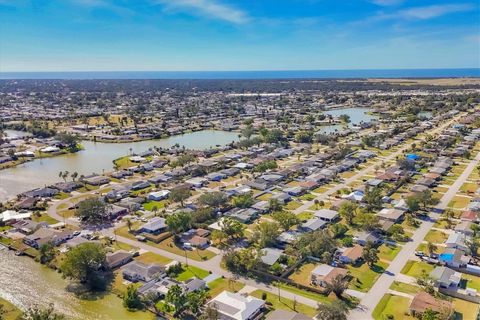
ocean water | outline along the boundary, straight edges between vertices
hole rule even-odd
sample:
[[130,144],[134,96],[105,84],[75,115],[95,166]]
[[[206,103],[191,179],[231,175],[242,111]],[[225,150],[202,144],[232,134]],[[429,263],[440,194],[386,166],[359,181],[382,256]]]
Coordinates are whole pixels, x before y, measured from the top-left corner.
[[386,69],[342,70],[303,70],[281,71],[129,71],[107,72],[0,72],[0,79],[323,79],[346,78],[427,78],[450,77],[480,77],[480,68],[465,68],[463,69]]

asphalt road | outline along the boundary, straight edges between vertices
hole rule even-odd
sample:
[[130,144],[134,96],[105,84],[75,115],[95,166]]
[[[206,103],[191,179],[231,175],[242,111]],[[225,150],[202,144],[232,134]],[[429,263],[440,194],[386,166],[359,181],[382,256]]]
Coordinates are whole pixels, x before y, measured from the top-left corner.
[[[374,285],[361,300],[359,308],[355,309],[350,312],[349,319],[355,320],[364,319],[372,319],[371,314],[376,306],[387,292],[389,288],[408,260],[414,256],[414,252],[423,240],[428,232],[433,226],[436,220],[440,215],[432,211],[429,215],[430,219],[427,221],[423,221],[421,225],[414,233],[411,241],[404,245],[401,250],[383,274],[379,278]],[[476,167],[480,161],[480,152],[467,166],[463,172],[443,196],[438,204],[435,208],[444,210],[454,197]]]

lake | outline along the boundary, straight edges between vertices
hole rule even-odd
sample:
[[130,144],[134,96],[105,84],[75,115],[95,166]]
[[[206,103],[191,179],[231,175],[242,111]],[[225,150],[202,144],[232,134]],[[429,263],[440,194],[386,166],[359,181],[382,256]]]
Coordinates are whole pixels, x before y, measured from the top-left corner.
[[0,248],[0,297],[12,303],[23,310],[38,305],[46,307],[53,302],[56,311],[62,313],[75,320],[109,320],[113,319],[118,320],[128,319],[143,320],[151,320],[155,318],[153,314],[146,312],[128,312],[123,306],[123,301],[115,295],[111,294],[88,300],[79,299],[73,294],[66,290],[68,283],[59,273],[40,264],[27,257],[21,257],[17,256],[11,251]]
[[101,173],[113,170],[113,160],[129,154],[131,149],[134,152],[142,152],[154,147],[170,147],[176,145],[184,146],[189,149],[195,149],[202,150],[219,145],[225,145],[238,140],[238,133],[212,130],[206,130],[179,135],[163,139],[124,143],[104,143],[88,141],[83,141],[84,150],[80,151],[76,153],[49,158],[39,159],[24,163],[18,166],[0,171],[0,201],[4,201],[13,197],[20,193],[39,187],[41,187],[55,183],[61,180],[58,176],[60,171],[78,172],[79,175],[87,175],[93,173]]
[[344,114],[348,115],[350,118],[350,125],[357,125],[362,122],[368,122],[376,118],[374,115],[368,114],[373,110],[369,108],[362,108],[352,107],[350,108],[345,108],[333,109],[325,111],[322,113],[336,117],[337,117]]

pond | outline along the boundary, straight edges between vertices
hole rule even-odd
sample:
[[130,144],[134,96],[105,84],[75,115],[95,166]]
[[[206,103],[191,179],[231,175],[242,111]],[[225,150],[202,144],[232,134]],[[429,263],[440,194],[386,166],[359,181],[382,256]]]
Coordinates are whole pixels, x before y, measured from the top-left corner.
[[146,312],[128,312],[123,306],[123,301],[113,294],[110,294],[89,300],[82,300],[66,290],[68,282],[62,278],[60,274],[53,270],[43,266],[29,258],[16,256],[13,252],[0,248],[0,297],[11,302],[22,310],[38,305],[44,307],[53,304],[56,311],[66,315],[70,318],[81,320],[102,320],[121,319],[151,320],[155,318],[153,314]]
[[357,125],[361,123],[362,122],[368,122],[376,118],[374,115],[368,114],[373,110],[369,108],[359,108],[353,107],[351,108],[332,109],[330,110],[325,111],[322,113],[336,117],[345,114],[349,116],[351,121],[350,125]]
[[24,163],[13,168],[6,169],[0,171],[0,201],[4,201],[13,197],[20,193],[39,187],[42,187],[60,181],[58,176],[60,171],[78,172],[79,175],[84,174],[98,173],[107,172],[113,170],[113,160],[129,154],[130,150],[134,152],[142,152],[154,147],[170,147],[176,145],[184,146],[189,149],[206,149],[220,145],[225,145],[238,140],[238,133],[212,130],[205,130],[171,137],[163,139],[124,143],[104,143],[88,141],[81,142],[85,149],[76,153],[49,158],[39,159]]

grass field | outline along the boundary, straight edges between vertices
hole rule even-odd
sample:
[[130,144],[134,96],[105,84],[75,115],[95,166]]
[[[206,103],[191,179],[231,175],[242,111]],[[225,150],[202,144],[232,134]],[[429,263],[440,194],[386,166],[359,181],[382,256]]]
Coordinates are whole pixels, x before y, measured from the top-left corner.
[[209,293],[210,297],[214,297],[216,296],[224,290],[232,292],[237,292],[242,289],[245,285],[243,283],[236,281],[232,279],[220,278],[217,279],[207,284],[209,288]]
[[395,290],[396,291],[405,293],[410,294],[415,294],[422,290],[421,289],[419,286],[418,286],[397,281],[394,281],[390,287],[391,290]]
[[183,256],[187,255],[188,259],[192,259],[194,260],[201,261],[208,260],[214,257],[216,254],[211,251],[207,250],[196,250],[196,249],[191,251],[187,250],[183,250],[176,246],[173,242],[173,238],[171,237],[155,245],[161,249],[171,252],[175,254]]
[[477,316],[479,312],[479,305],[472,302],[470,302],[456,298],[455,297],[452,301],[454,310],[455,310],[455,319],[458,320],[462,320],[477,319]]
[[396,256],[399,252],[401,248],[401,246],[394,246],[386,244],[382,244],[379,248],[379,258],[383,260],[390,261],[392,261]]
[[196,277],[202,279],[208,276],[209,272],[200,268],[191,265],[187,266],[183,265],[183,272],[182,272],[176,276],[176,280],[180,281],[184,281],[193,277]]
[[384,320],[388,315],[392,315],[394,317],[391,319],[404,319],[406,320],[415,319],[415,318],[407,314],[410,303],[410,299],[403,297],[393,295],[389,294],[385,294],[380,301],[372,313],[373,318],[376,320]]
[[425,241],[439,244],[443,243],[448,237],[448,235],[440,231],[436,230],[430,230],[425,237]]
[[281,297],[279,301],[278,296],[271,293],[266,292],[262,290],[257,290],[253,292],[252,291],[251,296],[261,299],[263,294],[266,294],[266,303],[272,306],[273,309],[292,311],[303,313],[311,317],[316,316],[316,309],[306,305],[296,302],[292,301],[292,300]]
[[350,265],[347,267],[351,274],[354,278],[350,283],[350,288],[363,292],[367,292],[373,285],[377,279],[381,274],[386,269],[388,265],[382,262],[378,262],[372,269],[365,263],[358,267],[355,267]]
[[14,305],[8,301],[4,299],[0,298],[0,305],[2,305],[5,313],[2,315],[0,315],[0,318],[6,320],[14,320],[18,319],[21,315],[22,313],[23,312]]
[[421,276],[424,270],[428,275],[434,268],[434,266],[426,263],[425,262],[421,262],[410,260],[408,260],[401,272],[401,273],[417,278]]
[[146,252],[137,257],[136,260],[147,264],[151,264],[156,263],[156,264],[165,265],[171,262],[173,260],[166,257],[150,252]]

